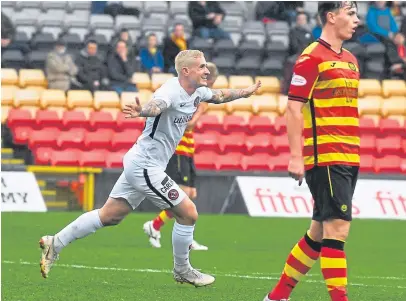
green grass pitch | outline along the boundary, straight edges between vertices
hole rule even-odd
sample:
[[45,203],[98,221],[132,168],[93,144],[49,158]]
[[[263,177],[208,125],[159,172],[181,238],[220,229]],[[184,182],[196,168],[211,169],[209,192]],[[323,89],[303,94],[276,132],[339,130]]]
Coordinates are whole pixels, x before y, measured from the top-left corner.
[[[143,223],[154,216],[150,214],[131,214],[120,226],[103,229],[91,236],[75,242],[63,250],[59,260],[47,280],[40,276],[38,239],[44,234],[53,234],[81,213],[75,212],[59,213],[2,213],[2,301],[55,300],[153,300],[176,300],[180,301],[203,300],[234,300],[261,301],[277,280],[290,249],[304,233],[309,223],[307,219],[256,218],[228,215],[223,216],[201,215],[196,227],[195,238],[210,248],[208,252],[196,251],[191,254],[192,266],[216,275],[215,285],[203,288],[174,284],[171,273],[172,263],[171,240],[172,221],[163,228],[162,249],[152,249],[142,230]],[[406,301],[406,222],[398,221],[354,220],[346,248],[349,267],[349,295],[351,301]],[[330,300],[321,276],[318,262],[292,294],[292,301],[307,301]]]

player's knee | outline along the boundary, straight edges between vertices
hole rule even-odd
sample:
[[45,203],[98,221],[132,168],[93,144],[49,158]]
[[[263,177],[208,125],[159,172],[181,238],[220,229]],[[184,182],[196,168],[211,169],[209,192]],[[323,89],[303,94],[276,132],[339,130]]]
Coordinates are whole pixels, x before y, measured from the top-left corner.
[[190,224],[195,224],[198,218],[198,213],[195,204],[193,202],[189,202],[191,203],[188,205],[187,211],[186,218]]
[[348,221],[336,219],[334,220],[327,221],[323,223],[323,238],[334,239],[345,241],[347,239],[349,232],[350,226],[350,222]]
[[122,200],[109,198],[107,202],[105,204],[99,211],[99,216],[101,221],[104,226],[111,226],[118,225],[125,217],[131,210],[131,209],[128,204],[127,206],[125,199],[124,201]]

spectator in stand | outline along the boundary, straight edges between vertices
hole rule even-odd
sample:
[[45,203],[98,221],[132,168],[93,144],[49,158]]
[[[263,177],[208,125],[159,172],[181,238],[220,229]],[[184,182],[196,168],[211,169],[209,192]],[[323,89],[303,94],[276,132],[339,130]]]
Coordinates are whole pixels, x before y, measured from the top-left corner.
[[3,13],[1,13],[1,47],[2,51],[9,50],[19,50],[25,54],[27,54],[30,50],[30,48],[25,44],[18,44],[13,42],[14,34],[15,36],[15,29],[12,22],[8,16]]
[[367,21],[367,25],[371,33],[376,34],[378,39],[382,42],[389,40],[393,40],[395,35],[398,31],[398,27],[392,14],[390,9],[386,5],[386,1],[378,1],[371,5],[369,9],[366,17]]
[[164,61],[163,56],[161,50],[158,49],[157,45],[158,43],[156,34],[150,33],[147,38],[148,42],[148,44],[147,48],[145,48],[141,49],[140,53],[141,63],[144,69],[148,71],[150,73],[158,73],[163,72],[164,66]]
[[49,89],[58,89],[66,91],[71,89],[72,83],[75,88],[77,85],[77,81],[75,77],[77,75],[78,69],[75,64],[70,54],[66,53],[66,43],[60,38],[56,43],[54,51],[52,51],[48,54],[45,67],[47,76],[48,84]]
[[81,83],[83,88],[93,91],[100,90],[108,90],[109,83],[109,79],[107,77],[107,69],[104,64],[103,60],[98,54],[98,45],[96,40],[89,39],[86,44],[86,48],[81,51],[76,60],[76,64],[78,68],[77,80]]
[[256,5],[256,19],[266,23],[277,21],[285,21],[290,24],[295,20],[297,13],[304,13],[303,5],[303,1],[291,1],[287,2],[279,1],[281,2],[269,1],[258,1]]
[[127,28],[122,28],[119,33],[113,40],[113,41],[111,45],[112,47],[111,52],[114,52],[117,44],[120,41],[124,41],[126,44],[128,51],[128,53],[127,54],[129,59],[131,60],[135,59],[136,53],[135,49],[135,45],[134,45],[131,37]]
[[388,1],[387,6],[390,8],[392,16],[396,17],[398,16],[402,16],[401,5],[402,7],[402,1]]
[[296,23],[295,27],[291,28],[289,35],[290,45],[289,54],[291,55],[298,54],[302,53],[304,49],[314,41],[307,18],[307,15],[304,13],[298,13],[296,17]]
[[225,13],[217,1],[190,1],[188,9],[190,17],[192,21],[194,30],[196,35],[206,39],[212,38],[213,39],[230,39],[230,34],[222,29],[218,27],[221,23],[225,17]]
[[129,7],[124,7],[122,3],[122,1],[92,1],[91,13],[94,14],[108,14],[112,16],[114,18],[118,15],[133,15],[137,17],[138,18],[140,14],[140,12],[137,8]]
[[175,66],[175,58],[179,52],[188,49],[188,42],[186,39],[184,31],[184,24],[178,23],[174,26],[172,34],[164,39],[163,53],[164,61],[164,68],[166,72],[176,73]]
[[396,53],[392,54],[393,60],[391,61],[392,65],[390,67],[390,77],[394,78],[405,79],[406,81],[406,55],[405,36],[401,33],[397,33],[394,39],[394,43],[396,47]]
[[115,52],[110,55],[107,61],[108,72],[112,87],[116,92],[120,94],[124,91],[137,92],[136,84],[132,81],[133,69],[133,62],[129,59],[128,55],[128,51],[126,42],[121,40],[117,42]]

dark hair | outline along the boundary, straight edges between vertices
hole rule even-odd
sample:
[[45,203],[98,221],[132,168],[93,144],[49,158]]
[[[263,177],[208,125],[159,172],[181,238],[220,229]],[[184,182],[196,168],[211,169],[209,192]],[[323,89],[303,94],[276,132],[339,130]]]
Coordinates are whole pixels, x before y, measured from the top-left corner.
[[184,24],[180,22],[178,22],[173,25],[173,29],[174,29],[178,26],[183,26],[184,28]]
[[298,12],[296,16],[296,18],[301,15],[305,15],[308,20],[308,15],[304,12]]
[[98,42],[95,40],[97,39],[91,38],[86,41],[86,45],[87,45],[91,43],[98,45]]
[[151,37],[156,37],[158,36],[154,33],[150,33],[147,35],[147,39],[149,39]]
[[325,25],[327,22],[327,13],[339,10],[340,8],[344,8],[345,6],[356,7],[357,7],[357,3],[354,1],[320,1],[318,4],[318,14],[320,17],[322,25]]
[[123,42],[127,47],[127,42],[121,39],[119,39],[116,44],[115,47],[116,45],[117,47],[118,43]]
[[128,29],[123,27],[122,29],[121,27],[120,33],[127,32],[128,32]]

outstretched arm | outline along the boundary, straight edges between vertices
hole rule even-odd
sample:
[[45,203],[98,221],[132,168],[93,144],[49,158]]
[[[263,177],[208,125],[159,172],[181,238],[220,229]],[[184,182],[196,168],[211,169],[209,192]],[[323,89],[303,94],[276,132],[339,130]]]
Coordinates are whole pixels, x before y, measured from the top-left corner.
[[257,82],[257,83],[251,86],[244,89],[212,89],[213,97],[209,100],[205,101],[209,103],[219,104],[229,102],[237,99],[250,97],[253,94],[259,89],[261,85],[260,81]]
[[125,113],[125,118],[148,117],[155,117],[157,116],[167,109],[167,104],[164,100],[160,99],[153,99],[148,102],[142,107],[140,104],[138,97],[136,97],[136,103],[134,104],[126,104],[123,110],[124,115]]

